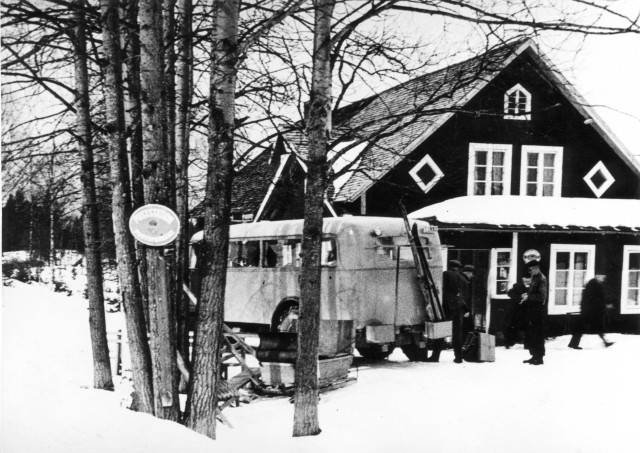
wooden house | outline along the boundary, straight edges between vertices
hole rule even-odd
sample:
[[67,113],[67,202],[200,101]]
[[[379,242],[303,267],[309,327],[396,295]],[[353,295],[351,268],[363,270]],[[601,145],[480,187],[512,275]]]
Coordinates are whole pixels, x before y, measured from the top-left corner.
[[[508,289],[525,273],[523,257],[525,252],[538,253],[549,284],[548,318],[550,335],[568,334],[579,308],[582,287],[596,274],[607,274],[614,310],[610,315],[609,330],[640,333],[640,165],[560,73],[541,54],[530,39],[499,47],[476,57],[414,79],[333,113],[331,168],[336,177],[327,195],[327,215],[357,215],[398,216],[401,200],[414,218],[428,219],[439,228],[445,259],[456,258],[476,268],[474,293],[476,321],[499,335]],[[253,161],[254,168],[270,169],[262,187],[251,191],[261,199],[249,206],[239,196],[244,180],[251,177],[251,166],[243,168],[234,186],[236,216],[256,221],[302,217],[306,144],[303,132],[286,132],[276,146]]]

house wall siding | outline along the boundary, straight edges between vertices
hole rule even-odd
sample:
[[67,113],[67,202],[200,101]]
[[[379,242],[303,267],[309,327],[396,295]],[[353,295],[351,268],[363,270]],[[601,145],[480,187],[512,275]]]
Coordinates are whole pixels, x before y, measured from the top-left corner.
[[[538,250],[541,255],[541,270],[550,282],[551,244],[595,245],[595,274],[603,274],[607,276],[607,283],[614,310],[610,313],[608,321],[608,331],[640,334],[640,316],[620,314],[623,246],[628,245],[635,245],[639,243],[638,237],[631,234],[573,233],[538,232],[533,230],[518,232],[518,247],[512,257],[517,261],[516,279],[528,276],[522,260],[523,253],[530,249]],[[450,251],[458,249],[476,249],[511,248],[512,232],[478,232],[471,230],[464,231],[441,229],[440,233],[442,245],[452,247]],[[547,336],[556,336],[570,334],[575,325],[575,319],[563,314],[550,314],[547,318]],[[502,318],[508,299],[491,298],[490,333],[501,337],[503,331]]]

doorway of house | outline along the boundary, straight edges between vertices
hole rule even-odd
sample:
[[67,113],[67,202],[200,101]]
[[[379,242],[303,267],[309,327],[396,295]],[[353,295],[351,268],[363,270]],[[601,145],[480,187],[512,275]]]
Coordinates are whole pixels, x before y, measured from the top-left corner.
[[475,249],[447,248],[447,260],[459,260],[463,265],[473,265],[475,269],[475,275],[472,281],[471,288],[473,327],[484,330],[487,333],[490,320],[490,299],[488,296],[488,282],[490,266],[490,249]]

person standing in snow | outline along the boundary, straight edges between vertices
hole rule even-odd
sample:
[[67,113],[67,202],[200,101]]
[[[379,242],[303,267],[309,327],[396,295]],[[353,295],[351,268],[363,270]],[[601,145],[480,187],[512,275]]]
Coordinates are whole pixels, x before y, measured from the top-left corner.
[[581,305],[580,323],[576,331],[572,336],[571,340],[568,347],[574,349],[582,349],[579,345],[582,334],[586,331],[592,331],[600,336],[606,348],[614,344],[606,339],[604,334],[605,330],[606,316],[607,309],[611,309],[612,305],[607,303],[608,299],[605,285],[606,275],[599,274],[588,282],[583,291]]
[[545,352],[545,341],[544,324],[546,312],[546,306],[548,285],[546,277],[541,273],[539,260],[531,260],[525,264],[531,276],[531,282],[527,292],[522,295],[522,300],[525,310],[525,344],[531,354],[531,358],[522,362],[534,365],[542,365]]
[[[464,314],[468,309],[465,298],[467,293],[467,282],[464,277],[460,274],[461,264],[458,260],[450,260],[448,263],[448,270],[443,273],[443,303],[446,316],[452,321],[452,344],[454,351],[455,363],[462,363],[463,324]],[[441,351],[444,345],[444,339],[438,339],[434,341],[434,347],[432,355],[426,360],[430,362],[438,362]]]
[[518,335],[522,325],[522,307],[520,304],[522,297],[527,291],[531,279],[523,277],[520,282],[516,282],[507,292],[509,299],[506,305],[503,320],[503,327],[505,346],[507,349],[515,345],[518,339]]
[[461,275],[467,281],[467,289],[465,297],[465,301],[466,309],[464,313],[463,328],[463,338],[466,337],[467,333],[473,331],[474,325],[472,317],[473,305],[473,283],[475,275],[475,267],[470,264],[464,264]]

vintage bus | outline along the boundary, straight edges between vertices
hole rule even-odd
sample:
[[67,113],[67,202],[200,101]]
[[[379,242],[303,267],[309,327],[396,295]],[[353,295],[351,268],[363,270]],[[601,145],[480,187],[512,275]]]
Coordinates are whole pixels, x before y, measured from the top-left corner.
[[[337,217],[324,219],[322,249],[321,320],[353,320],[353,341],[360,354],[367,358],[384,359],[399,345],[410,360],[420,360],[426,357],[425,323],[426,319],[425,304],[416,276],[414,260],[403,219],[376,217]],[[297,310],[300,297],[299,277],[301,268],[300,254],[303,224],[303,220],[290,220],[239,224],[230,226],[230,237],[225,308],[225,323],[239,330],[253,332],[287,330],[284,325]],[[439,237],[435,228],[423,221],[416,221],[419,234],[437,290],[441,292],[442,268]],[[204,233],[198,232],[191,239],[192,288],[198,297],[199,247]]]

